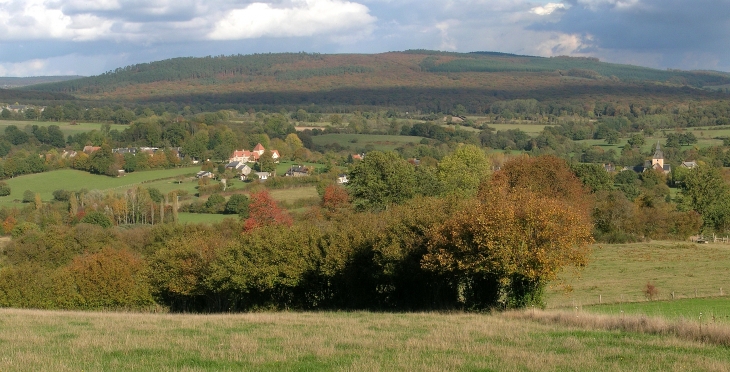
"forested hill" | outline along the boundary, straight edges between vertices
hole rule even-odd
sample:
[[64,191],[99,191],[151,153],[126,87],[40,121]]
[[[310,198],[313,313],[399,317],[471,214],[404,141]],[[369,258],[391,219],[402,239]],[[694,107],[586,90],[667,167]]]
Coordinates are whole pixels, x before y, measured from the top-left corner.
[[360,54],[332,55],[297,53],[241,55],[198,58],[178,58],[123,67],[97,76],[25,88],[37,91],[71,94],[78,98],[97,100],[220,102],[266,104],[294,104],[391,105],[412,104],[420,100],[452,100],[454,95],[461,95],[466,105],[477,106],[489,99],[571,97],[600,94],[606,96],[687,95],[686,87],[692,88],[692,94],[716,95],[696,89],[712,87],[724,92],[730,84],[730,74],[711,71],[660,70],[636,66],[605,63],[593,58],[560,57],[546,58],[488,52],[456,53],[414,50],[370,55]]

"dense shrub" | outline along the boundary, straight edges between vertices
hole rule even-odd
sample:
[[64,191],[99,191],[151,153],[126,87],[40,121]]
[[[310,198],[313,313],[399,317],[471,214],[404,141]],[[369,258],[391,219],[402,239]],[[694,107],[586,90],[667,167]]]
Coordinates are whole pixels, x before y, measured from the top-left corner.
[[11,194],[11,189],[9,185],[6,185],[8,184],[4,182],[0,182],[0,196],[7,196]]
[[104,228],[108,228],[114,225],[109,217],[102,212],[98,211],[91,211],[82,218],[80,222],[82,223],[86,223],[100,226]]

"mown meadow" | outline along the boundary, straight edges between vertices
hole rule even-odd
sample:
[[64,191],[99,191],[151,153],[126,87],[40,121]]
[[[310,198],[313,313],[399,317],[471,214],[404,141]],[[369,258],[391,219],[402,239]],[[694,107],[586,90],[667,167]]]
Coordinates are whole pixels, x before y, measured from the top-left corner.
[[213,315],[56,312],[4,309],[0,311],[0,369],[4,371],[35,370],[74,371],[85,370],[172,371],[242,371],[411,371],[512,370],[541,371],[591,370],[600,371],[635,371],[726,370],[730,360],[726,346],[700,342],[679,337],[647,333],[596,329],[523,319],[524,315],[504,314],[327,312],[319,313],[261,313]]

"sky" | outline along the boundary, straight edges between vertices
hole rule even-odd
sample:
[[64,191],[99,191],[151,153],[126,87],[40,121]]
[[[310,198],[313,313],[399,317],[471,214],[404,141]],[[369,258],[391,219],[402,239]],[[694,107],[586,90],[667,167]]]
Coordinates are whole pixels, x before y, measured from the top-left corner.
[[94,75],[128,65],[178,57],[278,52],[373,53],[419,49],[465,52],[492,51],[549,57],[560,55],[597,57],[604,61],[660,68],[730,70],[730,0],[512,0],[132,0],[0,0],[0,76]]

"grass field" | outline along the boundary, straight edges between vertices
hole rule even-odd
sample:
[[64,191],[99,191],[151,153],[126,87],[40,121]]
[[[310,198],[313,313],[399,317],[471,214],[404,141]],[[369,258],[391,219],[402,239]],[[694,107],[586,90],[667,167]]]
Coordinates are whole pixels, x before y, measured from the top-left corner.
[[[68,135],[73,135],[84,132],[88,132],[92,130],[101,130],[102,124],[100,123],[77,123],[76,125],[72,125],[68,122],[55,122],[33,121],[24,121],[0,120],[0,132],[4,132],[5,128],[11,125],[14,125],[23,131],[27,126],[29,127],[34,125],[43,126],[57,125],[67,138]],[[129,127],[128,125],[116,124],[110,124],[110,129],[116,129],[120,132]]]
[[94,175],[83,171],[66,169],[22,176],[6,180],[12,191],[11,195],[0,198],[0,206],[18,206],[25,190],[30,190],[35,193],[40,193],[43,202],[53,199],[52,192],[59,189],[70,190],[78,190],[82,189],[93,190],[102,190],[117,189],[122,190],[155,180],[168,179],[183,175],[190,175],[198,171],[200,167],[189,167],[187,168],[177,168],[165,170],[158,170],[134,172],[118,178],[101,175]]
[[596,245],[586,268],[576,276],[572,271],[566,271],[561,277],[563,283],[571,286],[573,290],[567,293],[559,281],[552,283],[547,293],[547,304],[549,308],[570,307],[602,303],[635,302],[647,302],[644,292],[647,282],[651,282],[658,290],[657,300],[671,300],[673,291],[676,299],[700,297],[719,296],[721,287],[726,296],[730,290],[730,244],[702,244],[671,242],[653,242],[646,243],[607,245]]
[[210,224],[223,221],[224,219],[229,218],[238,219],[238,215],[222,214],[213,214],[197,213],[193,213],[179,212],[178,215],[178,221],[183,224],[188,223],[197,223]]
[[602,371],[641,371],[726,370],[730,362],[730,354],[725,347],[671,337],[620,331],[596,330],[517,319],[501,315],[475,314],[441,314],[433,313],[399,314],[351,312],[321,313],[261,313],[230,315],[185,315],[59,312],[2,309],[0,315],[0,371],[46,370],[68,371],[124,370],[129,371],[241,371],[461,371],[465,370],[504,371],[508,370],[541,371],[589,370]]
[[324,145],[336,143],[345,148],[348,148],[354,151],[371,146],[373,150],[386,151],[391,151],[407,143],[416,143],[421,141],[422,137],[410,136],[388,135],[347,134],[327,134],[327,135],[312,136],[312,141],[317,145]]
[[730,323],[730,297],[719,297],[655,301],[649,301],[629,303],[606,304],[583,307],[583,310],[588,312],[622,316],[624,314],[644,315],[650,317],[660,317],[670,319],[681,319],[706,322],[715,322]]
[[487,125],[491,128],[493,128],[499,131],[520,129],[520,130],[534,136],[543,131],[544,128],[550,125],[536,124],[496,124],[488,123]]
[[306,199],[319,198],[319,194],[318,194],[315,186],[309,186],[305,187],[300,187],[285,189],[280,189],[270,190],[270,194],[276,201],[281,202],[289,203],[290,204],[302,199]]

